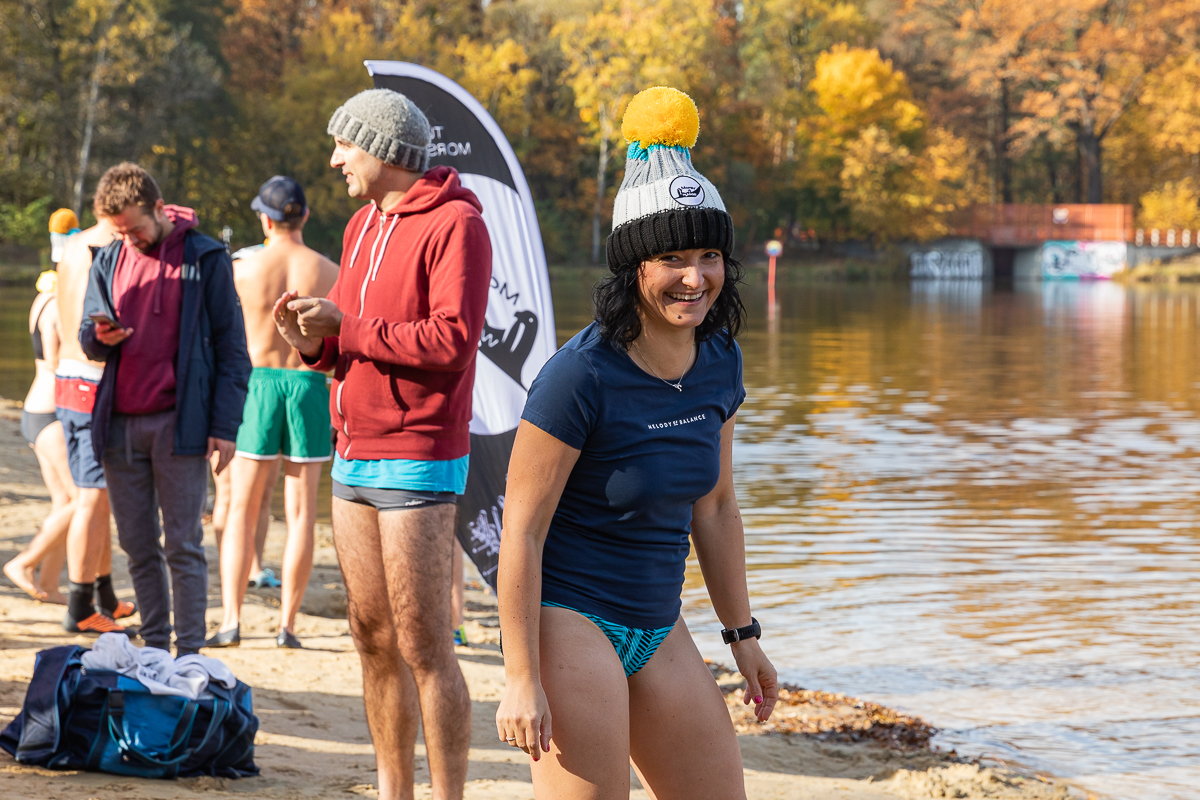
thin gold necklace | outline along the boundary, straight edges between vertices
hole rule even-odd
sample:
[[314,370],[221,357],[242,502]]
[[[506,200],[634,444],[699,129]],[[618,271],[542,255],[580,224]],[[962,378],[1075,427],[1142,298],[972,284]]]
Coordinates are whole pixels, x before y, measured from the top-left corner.
[[672,382],[660,376],[646,357],[635,339],[632,343],[640,357],[657,379],[681,392],[682,390],[682,380],[688,364],[691,360],[694,347],[690,350],[682,372],[678,381]]

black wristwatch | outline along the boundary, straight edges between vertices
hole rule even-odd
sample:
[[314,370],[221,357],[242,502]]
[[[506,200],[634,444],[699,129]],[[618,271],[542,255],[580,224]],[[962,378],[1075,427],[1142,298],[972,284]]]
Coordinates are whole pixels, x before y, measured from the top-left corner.
[[759,622],[753,617],[750,625],[741,628],[733,629],[723,629],[721,633],[723,642],[730,645],[736,642],[752,638],[761,639],[761,628]]

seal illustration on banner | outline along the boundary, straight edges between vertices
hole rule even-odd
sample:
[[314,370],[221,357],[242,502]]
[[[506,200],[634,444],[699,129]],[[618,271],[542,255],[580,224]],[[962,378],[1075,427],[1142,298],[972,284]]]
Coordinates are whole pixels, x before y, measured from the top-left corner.
[[485,322],[480,344],[479,352],[489,358],[508,375],[524,388],[528,388],[521,380],[522,371],[535,343],[539,325],[537,316],[531,311],[516,311],[514,323],[506,330],[493,327]]

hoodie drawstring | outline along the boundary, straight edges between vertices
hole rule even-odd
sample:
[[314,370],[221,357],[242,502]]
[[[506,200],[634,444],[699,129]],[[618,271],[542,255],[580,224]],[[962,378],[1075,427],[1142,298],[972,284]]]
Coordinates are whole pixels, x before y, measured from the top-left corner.
[[[364,223],[352,253],[348,268],[352,270],[367,230],[368,224]],[[374,206],[374,201],[371,202]]]
[[[365,306],[365,295],[368,284],[373,281],[383,260],[388,242],[399,219],[399,214],[393,217],[385,236],[382,224],[383,219],[386,219],[386,215],[381,215],[381,222],[377,236],[369,255],[368,268],[361,285],[359,313],[362,314]],[[375,253],[382,237],[383,247],[378,249],[378,257]]]

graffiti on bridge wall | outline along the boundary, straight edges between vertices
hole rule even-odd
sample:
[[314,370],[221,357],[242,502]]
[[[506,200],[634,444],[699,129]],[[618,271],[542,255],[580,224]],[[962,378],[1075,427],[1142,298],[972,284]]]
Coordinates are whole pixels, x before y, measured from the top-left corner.
[[935,279],[979,279],[985,277],[985,268],[982,250],[960,250],[942,251],[934,250],[925,252],[916,252],[911,254],[911,269],[910,274],[912,278]]
[[1056,241],[1050,241],[1043,245],[1041,253],[1042,274],[1044,278],[1109,278],[1126,267],[1127,247],[1123,242]]

